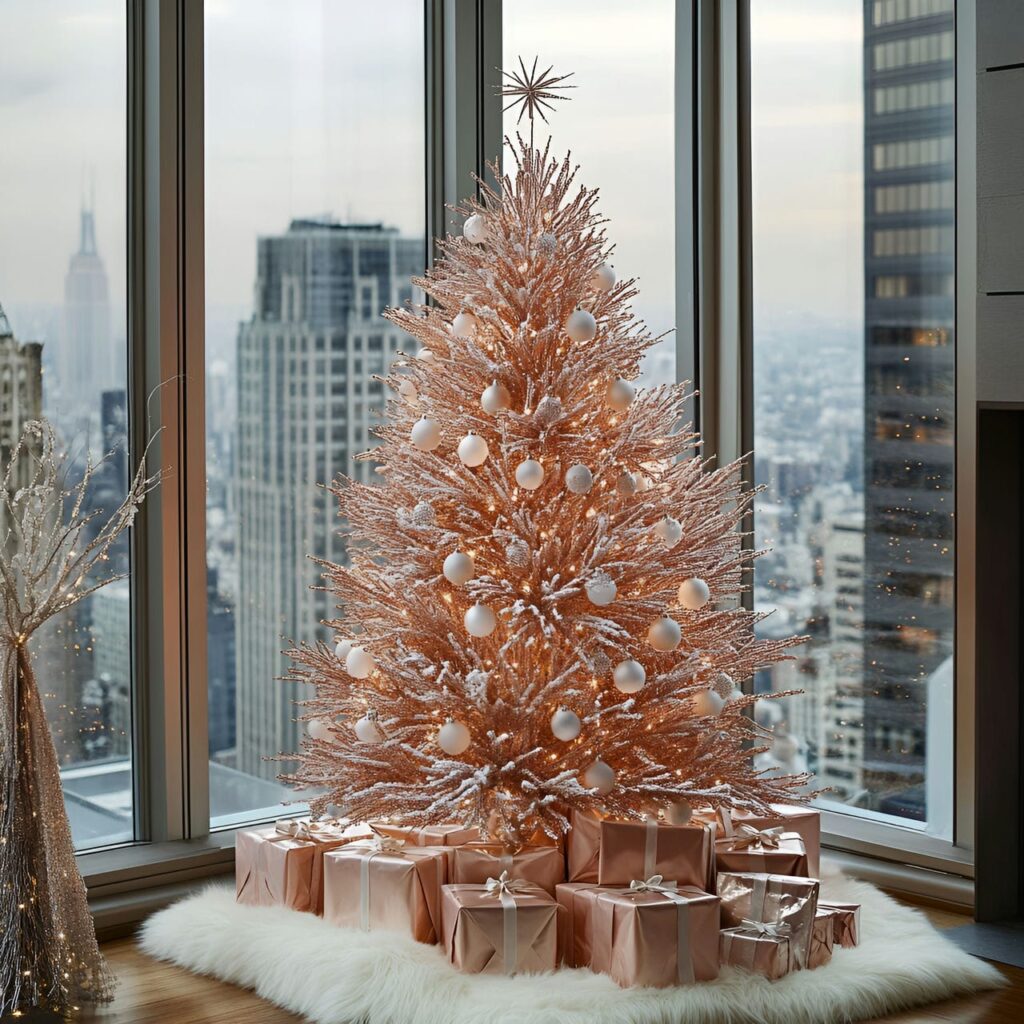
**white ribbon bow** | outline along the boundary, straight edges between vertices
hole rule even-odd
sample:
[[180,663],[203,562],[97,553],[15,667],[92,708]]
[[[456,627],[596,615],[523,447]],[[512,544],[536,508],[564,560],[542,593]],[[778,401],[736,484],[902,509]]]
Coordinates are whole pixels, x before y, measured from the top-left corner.
[[488,895],[500,898],[505,895],[513,895],[524,890],[529,887],[529,883],[522,879],[509,879],[507,870],[502,872],[498,878],[489,877],[486,881],[486,890]]
[[275,831],[280,834],[298,839],[334,839],[343,837],[345,823],[339,819],[326,819],[314,822],[309,819],[282,819],[275,822]]
[[765,922],[748,919],[743,919],[739,928],[747,933],[752,933],[758,937],[764,937],[779,938],[790,937],[793,930],[789,922]]
[[406,844],[405,840],[396,837],[375,832],[371,837],[364,841],[368,846],[367,848],[371,849],[375,852],[400,852]]
[[654,892],[677,895],[676,890],[677,887],[675,882],[664,882],[662,874],[655,874],[645,880],[637,879],[632,880],[629,887],[630,891],[641,892]]
[[754,846],[759,846],[765,849],[778,849],[783,830],[782,826],[760,830],[749,825],[743,824],[730,836],[724,838],[731,843],[734,850],[742,850]]

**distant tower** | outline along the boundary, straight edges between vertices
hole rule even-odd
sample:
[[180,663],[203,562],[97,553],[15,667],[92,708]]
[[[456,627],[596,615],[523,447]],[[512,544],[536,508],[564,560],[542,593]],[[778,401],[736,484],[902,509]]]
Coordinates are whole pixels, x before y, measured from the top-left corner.
[[254,317],[238,331],[237,448],[234,482],[237,504],[238,578],[235,624],[237,659],[237,767],[249,774],[273,779],[282,768],[264,757],[298,749],[299,731],[292,702],[299,688],[278,681],[288,665],[281,654],[285,638],[298,641],[328,638],[320,620],[336,617],[335,602],[321,587],[320,569],[308,556],[338,561],[345,557],[333,494],[317,486],[342,472],[366,483],[372,482],[372,465],[351,458],[376,443],[369,430],[378,423],[386,401],[382,383],[373,377],[386,373],[400,346],[413,344],[407,335],[381,318],[382,310],[413,298],[410,276],[423,271],[423,243],[376,224],[340,224],[327,220],[298,220],[281,236],[259,238]]
[[119,376],[117,355],[111,334],[111,316],[107,275],[96,245],[94,211],[91,204],[81,209],[79,250],[71,256],[65,279],[64,326],[59,358],[61,404],[65,412],[75,417],[94,415],[98,410],[100,392],[123,384],[123,373]]
[[[1,304],[0,306],[0,466],[6,466],[26,422],[42,417],[42,344],[30,342],[21,345],[17,341]],[[21,465],[26,475],[30,470],[29,463],[25,460]],[[15,480],[15,485],[24,485],[28,479]]]

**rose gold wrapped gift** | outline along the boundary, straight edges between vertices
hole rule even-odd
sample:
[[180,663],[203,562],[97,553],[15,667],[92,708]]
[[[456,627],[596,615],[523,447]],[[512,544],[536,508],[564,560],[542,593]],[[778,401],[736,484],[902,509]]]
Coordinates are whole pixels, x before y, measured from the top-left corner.
[[442,897],[442,929],[443,945],[450,961],[457,969],[469,973],[487,973],[508,974],[550,971],[557,967],[557,929],[558,905],[542,888],[520,880],[510,880],[506,878],[492,879],[485,885],[444,885]]
[[561,850],[552,846],[524,846],[512,853],[499,844],[483,843],[471,843],[457,847],[452,851],[454,866],[451,879],[454,884],[485,884],[490,877],[498,878],[504,871],[508,878],[532,883],[541,887],[550,895],[554,897],[556,885],[565,881],[565,860]]
[[860,905],[818,900],[818,909],[829,913],[833,924],[833,931],[834,947],[853,948],[859,944],[860,928]]
[[832,914],[819,908],[813,922],[810,948],[808,959],[808,967],[812,969],[826,965],[832,960],[834,941],[834,930]]
[[743,812],[730,812],[724,808],[720,815],[724,831],[727,835],[733,825],[746,824],[760,830],[780,827],[786,832],[795,832],[799,834],[804,844],[808,860],[808,873],[810,877],[820,877],[820,815],[818,810],[805,806],[772,804],[772,815],[755,815]]
[[585,891],[601,892],[606,891],[592,883],[565,882],[556,886],[555,897],[562,910],[558,917],[559,962],[567,966],[583,968],[591,966],[591,931],[590,924],[593,902],[580,896]]
[[600,822],[600,845],[598,861],[598,882],[602,885],[629,885],[633,879],[647,879],[656,874],[680,886],[693,886],[707,890],[713,877],[713,830],[703,823],[675,826],[648,818],[645,822],[621,821],[607,818]]
[[719,872],[755,872],[808,877],[808,860],[802,840],[797,833],[784,833],[779,829],[758,830],[747,824],[741,824],[731,835],[719,837],[715,843],[716,865]]
[[367,827],[338,820],[311,822],[307,819],[286,819],[278,822],[274,827],[242,832],[236,838],[235,858],[236,870],[236,899],[239,903],[264,906],[277,905],[304,912],[323,913],[323,857],[327,852],[372,835]]
[[354,843],[328,854],[324,859],[324,919],[331,924],[366,931],[387,930],[401,932],[420,942],[436,943],[440,932],[440,907],[441,889],[446,880],[446,859],[444,849],[410,846],[389,836],[376,836],[372,840]]
[[596,884],[598,880],[598,867],[600,848],[601,823],[604,816],[594,812],[582,812],[573,810],[570,816],[570,830],[567,837],[567,876],[569,881]]
[[776,925],[788,924],[791,928],[790,939],[795,967],[806,967],[809,958],[812,932],[819,892],[819,881],[800,877],[773,875],[762,873],[735,873],[726,872],[718,874],[717,889],[721,902],[723,928],[734,928],[751,921]]
[[797,968],[789,925],[775,925],[749,921],[744,924],[724,929],[720,933],[720,964],[739,967],[761,974],[770,980],[778,980]]
[[407,826],[385,821],[375,821],[368,823],[374,832],[402,840],[411,846],[457,846],[465,843],[478,841],[480,837],[479,829],[458,824],[447,824],[418,827]]
[[645,881],[634,881],[630,889],[579,889],[573,898],[590,904],[590,965],[593,970],[608,974],[621,986],[665,987],[713,979],[719,974],[719,899],[694,887],[677,888],[663,883],[658,875]]

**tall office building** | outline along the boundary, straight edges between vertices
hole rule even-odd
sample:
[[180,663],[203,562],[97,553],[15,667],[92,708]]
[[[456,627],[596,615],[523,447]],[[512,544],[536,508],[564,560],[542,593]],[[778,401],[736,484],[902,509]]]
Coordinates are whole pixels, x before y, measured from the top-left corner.
[[[20,437],[25,422],[42,417],[42,344],[37,342],[18,343],[2,306],[0,304],[0,466],[6,466]],[[23,472],[15,484],[25,485],[30,466],[23,462]]]
[[96,396],[101,392],[124,384],[124,365],[120,365],[111,335],[111,314],[106,270],[97,250],[93,209],[83,207],[80,216],[80,238],[78,251],[71,256],[65,278],[64,323],[58,363],[62,418],[69,417],[74,430],[81,429],[95,414]]
[[871,808],[921,820],[928,817],[924,781],[928,742],[927,711],[928,678],[951,654],[953,625],[954,319],[955,243],[954,0],[864,0],[865,379],[865,469],[863,782]]
[[341,224],[330,221],[295,220],[283,236],[259,238],[253,318],[240,326],[237,344],[238,405],[235,474],[238,550],[238,601],[236,610],[237,768],[270,779],[280,772],[280,765],[262,761],[267,755],[298,749],[299,731],[292,702],[299,688],[277,681],[287,667],[280,652],[287,642],[327,637],[320,620],[335,617],[334,601],[327,593],[310,589],[320,584],[320,570],[307,556],[340,560],[345,557],[333,495],[317,485],[343,473],[369,483],[373,465],[352,458],[375,443],[370,433],[385,403],[383,384],[372,377],[384,373],[400,348],[413,342],[380,317],[383,309],[412,299],[411,275],[423,271],[423,240],[406,238],[378,224]]

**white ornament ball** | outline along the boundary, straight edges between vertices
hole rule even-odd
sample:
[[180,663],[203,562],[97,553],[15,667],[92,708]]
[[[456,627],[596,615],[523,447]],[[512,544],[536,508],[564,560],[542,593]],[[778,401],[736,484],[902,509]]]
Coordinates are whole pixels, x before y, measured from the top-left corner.
[[418,359],[425,363],[430,363],[436,360],[435,354],[429,348],[423,347],[418,351],[417,356]]
[[483,638],[488,636],[496,629],[497,621],[494,612],[487,606],[478,601],[466,611],[464,618],[465,627],[472,637]]
[[480,404],[484,411],[491,415],[495,415],[498,412],[509,408],[511,404],[511,394],[505,385],[495,380],[491,385],[486,388],[481,396]]
[[346,658],[346,669],[348,674],[358,679],[364,679],[369,677],[377,664],[373,655],[360,647],[352,647]]
[[551,718],[551,730],[556,739],[566,742],[570,741],[578,737],[581,731],[581,720],[574,712],[564,707],[560,707]]
[[694,611],[702,609],[710,599],[710,588],[704,580],[699,578],[690,578],[679,585],[678,596],[680,605],[686,609]]
[[518,485],[525,490],[535,490],[541,486],[545,475],[543,466],[538,460],[528,459],[519,464],[515,472],[515,478]]
[[616,776],[614,770],[599,757],[586,770],[583,777],[583,785],[588,789],[593,789],[602,795],[607,794],[614,787]]
[[616,491],[619,496],[624,497],[632,496],[637,491],[637,483],[635,477],[629,472],[624,470],[617,479],[616,484]]
[[470,731],[466,725],[459,721],[450,719],[438,730],[437,741],[442,750],[451,755],[459,755],[466,751],[470,745],[471,741]]
[[437,421],[426,417],[421,417],[413,426],[410,434],[410,438],[414,446],[421,451],[428,452],[435,450],[441,444],[441,429]]
[[606,573],[600,573],[586,583],[585,588],[588,599],[594,605],[600,607],[607,606],[615,600],[617,589],[615,582]]
[[331,732],[327,723],[319,719],[312,719],[307,722],[307,732],[312,739],[325,741],[331,739]]
[[580,342],[590,341],[596,336],[597,326],[596,320],[590,312],[581,309],[573,312],[566,323],[566,332],[573,341]]
[[399,387],[399,394],[409,402],[412,403],[416,402],[418,398],[418,392],[414,383],[410,380],[404,380]]
[[478,319],[471,313],[463,311],[456,315],[452,322],[451,332],[454,337],[468,340],[472,340],[476,336],[478,325]]
[[456,585],[462,585],[472,579],[475,573],[475,564],[472,556],[460,551],[454,551],[445,558],[442,569],[443,574],[448,581]]
[[378,723],[378,716],[376,711],[368,711],[365,716],[357,721],[354,728],[357,738],[363,743],[373,744],[382,742],[385,737]]
[[566,472],[565,477],[566,487],[575,494],[584,494],[589,492],[593,484],[593,474],[587,466],[580,464],[572,465]]
[[341,640],[336,644],[335,651],[335,655],[338,660],[344,662],[352,648],[351,642],[347,640]]
[[487,237],[487,226],[482,216],[478,214],[473,214],[465,220],[463,228],[463,234],[466,240],[474,244],[479,244],[484,242]]
[[674,547],[682,538],[682,527],[678,520],[672,517],[666,516],[654,527],[654,533],[663,544],[668,548]]
[[606,292],[613,288],[617,280],[617,275],[613,268],[608,264],[603,264],[595,270],[591,278],[591,286],[597,291],[602,292]]
[[648,634],[648,642],[655,650],[666,652],[674,650],[678,645],[681,639],[681,628],[679,624],[667,615],[664,615],[650,626]]
[[692,806],[688,801],[684,799],[669,804],[665,810],[665,815],[669,824],[677,826],[687,825],[691,821],[693,810]]
[[486,440],[477,434],[470,433],[463,437],[458,446],[458,456],[462,463],[468,467],[477,467],[481,465],[487,460],[489,452]]
[[702,716],[716,716],[721,712],[725,704],[725,700],[713,689],[707,689],[696,692],[691,698],[695,714]]
[[634,659],[628,659],[619,663],[615,668],[613,675],[614,686],[622,692],[628,694],[639,692],[646,683],[646,672],[643,665]]
[[628,409],[634,398],[636,393],[634,386],[622,378],[616,380],[610,385],[607,395],[607,403],[613,410],[622,412]]

